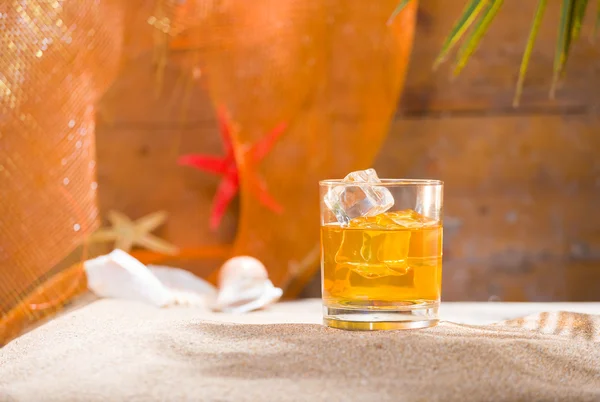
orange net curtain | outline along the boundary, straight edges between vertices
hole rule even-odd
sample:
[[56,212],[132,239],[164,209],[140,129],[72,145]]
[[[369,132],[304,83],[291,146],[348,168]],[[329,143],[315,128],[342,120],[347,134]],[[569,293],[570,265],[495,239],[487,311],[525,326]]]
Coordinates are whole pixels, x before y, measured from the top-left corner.
[[119,1],[104,0],[100,1],[5,1],[0,6],[0,152],[0,312],[5,313],[36,283],[47,275],[49,270],[75,248],[95,229],[98,213],[95,201],[96,185],[95,178],[94,132],[95,105],[101,93],[115,76],[122,38],[123,11]]

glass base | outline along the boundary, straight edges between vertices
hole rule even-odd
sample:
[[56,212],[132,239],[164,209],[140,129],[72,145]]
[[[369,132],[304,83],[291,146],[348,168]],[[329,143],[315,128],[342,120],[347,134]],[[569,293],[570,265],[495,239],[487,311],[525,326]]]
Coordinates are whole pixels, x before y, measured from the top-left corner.
[[393,309],[389,307],[381,309],[340,306],[324,306],[324,316],[323,321],[324,325],[334,328],[349,330],[364,331],[383,330],[414,329],[432,327],[438,324],[439,320],[438,311],[439,303],[435,302],[433,303],[428,303],[399,306]]

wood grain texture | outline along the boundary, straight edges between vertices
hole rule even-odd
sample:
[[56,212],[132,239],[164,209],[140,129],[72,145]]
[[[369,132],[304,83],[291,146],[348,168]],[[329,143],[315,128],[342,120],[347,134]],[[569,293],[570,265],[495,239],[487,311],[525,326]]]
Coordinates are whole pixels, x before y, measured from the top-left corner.
[[[452,118],[397,121],[384,149],[396,150],[395,154],[383,152],[376,166],[383,176],[432,177],[443,179],[446,185],[445,208],[445,248],[444,296],[451,300],[497,298],[504,300],[591,300],[600,297],[599,281],[579,282],[582,277],[600,277],[600,215],[596,212],[600,201],[600,139],[597,134],[600,120],[593,116],[568,117],[533,115],[519,116]],[[579,274],[570,271],[573,266]]]
[[[463,74],[454,81],[449,80],[448,65],[433,73],[430,68],[445,35],[460,12],[458,2],[430,0],[422,3],[414,50],[403,97],[396,119],[375,166],[383,177],[441,178],[446,184],[445,258],[443,290],[444,300],[502,300],[507,301],[600,300],[600,114],[600,46],[592,47],[588,41],[589,17],[580,41],[573,48],[564,84],[553,101],[548,100],[559,4],[550,4],[532,58],[520,110],[511,107],[520,59],[536,4],[508,0]],[[103,99],[98,125],[98,156],[99,190],[102,211],[119,208],[134,218],[165,207],[173,217],[159,233],[180,245],[231,243],[236,230],[237,208],[230,208],[220,232],[210,233],[207,228],[210,201],[219,180],[213,176],[176,166],[175,157],[182,152],[223,153],[206,92],[198,84],[185,104],[186,65],[190,64],[189,54],[174,52],[167,67],[162,94],[155,98],[154,75],[148,54],[128,67]],[[319,276],[305,289],[305,295],[319,295]],[[206,273],[211,267],[185,266],[197,273]],[[331,117],[341,121],[349,117],[342,114]],[[344,80],[336,80],[335,84],[344,90]]]

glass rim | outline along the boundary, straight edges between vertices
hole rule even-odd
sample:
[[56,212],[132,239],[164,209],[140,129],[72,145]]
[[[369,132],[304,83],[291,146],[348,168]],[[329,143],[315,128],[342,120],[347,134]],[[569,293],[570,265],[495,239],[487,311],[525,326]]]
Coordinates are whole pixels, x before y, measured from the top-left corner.
[[336,185],[355,186],[358,184],[365,184],[377,186],[423,186],[443,186],[444,182],[440,180],[434,179],[396,179],[382,178],[380,182],[348,182],[341,179],[328,179],[319,181],[319,185],[323,186],[326,185]]

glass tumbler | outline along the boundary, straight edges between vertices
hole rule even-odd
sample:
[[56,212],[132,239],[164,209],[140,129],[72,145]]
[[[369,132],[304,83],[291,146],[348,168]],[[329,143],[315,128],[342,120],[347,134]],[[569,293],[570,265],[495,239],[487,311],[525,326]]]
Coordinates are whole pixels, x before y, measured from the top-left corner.
[[[373,183],[326,180],[320,182],[321,212],[321,265],[324,324],[331,327],[350,330],[372,330],[422,328],[436,325],[439,321],[438,314],[441,293],[443,217],[443,182],[436,180],[383,179]],[[388,201],[385,205],[377,205],[383,193]]]

